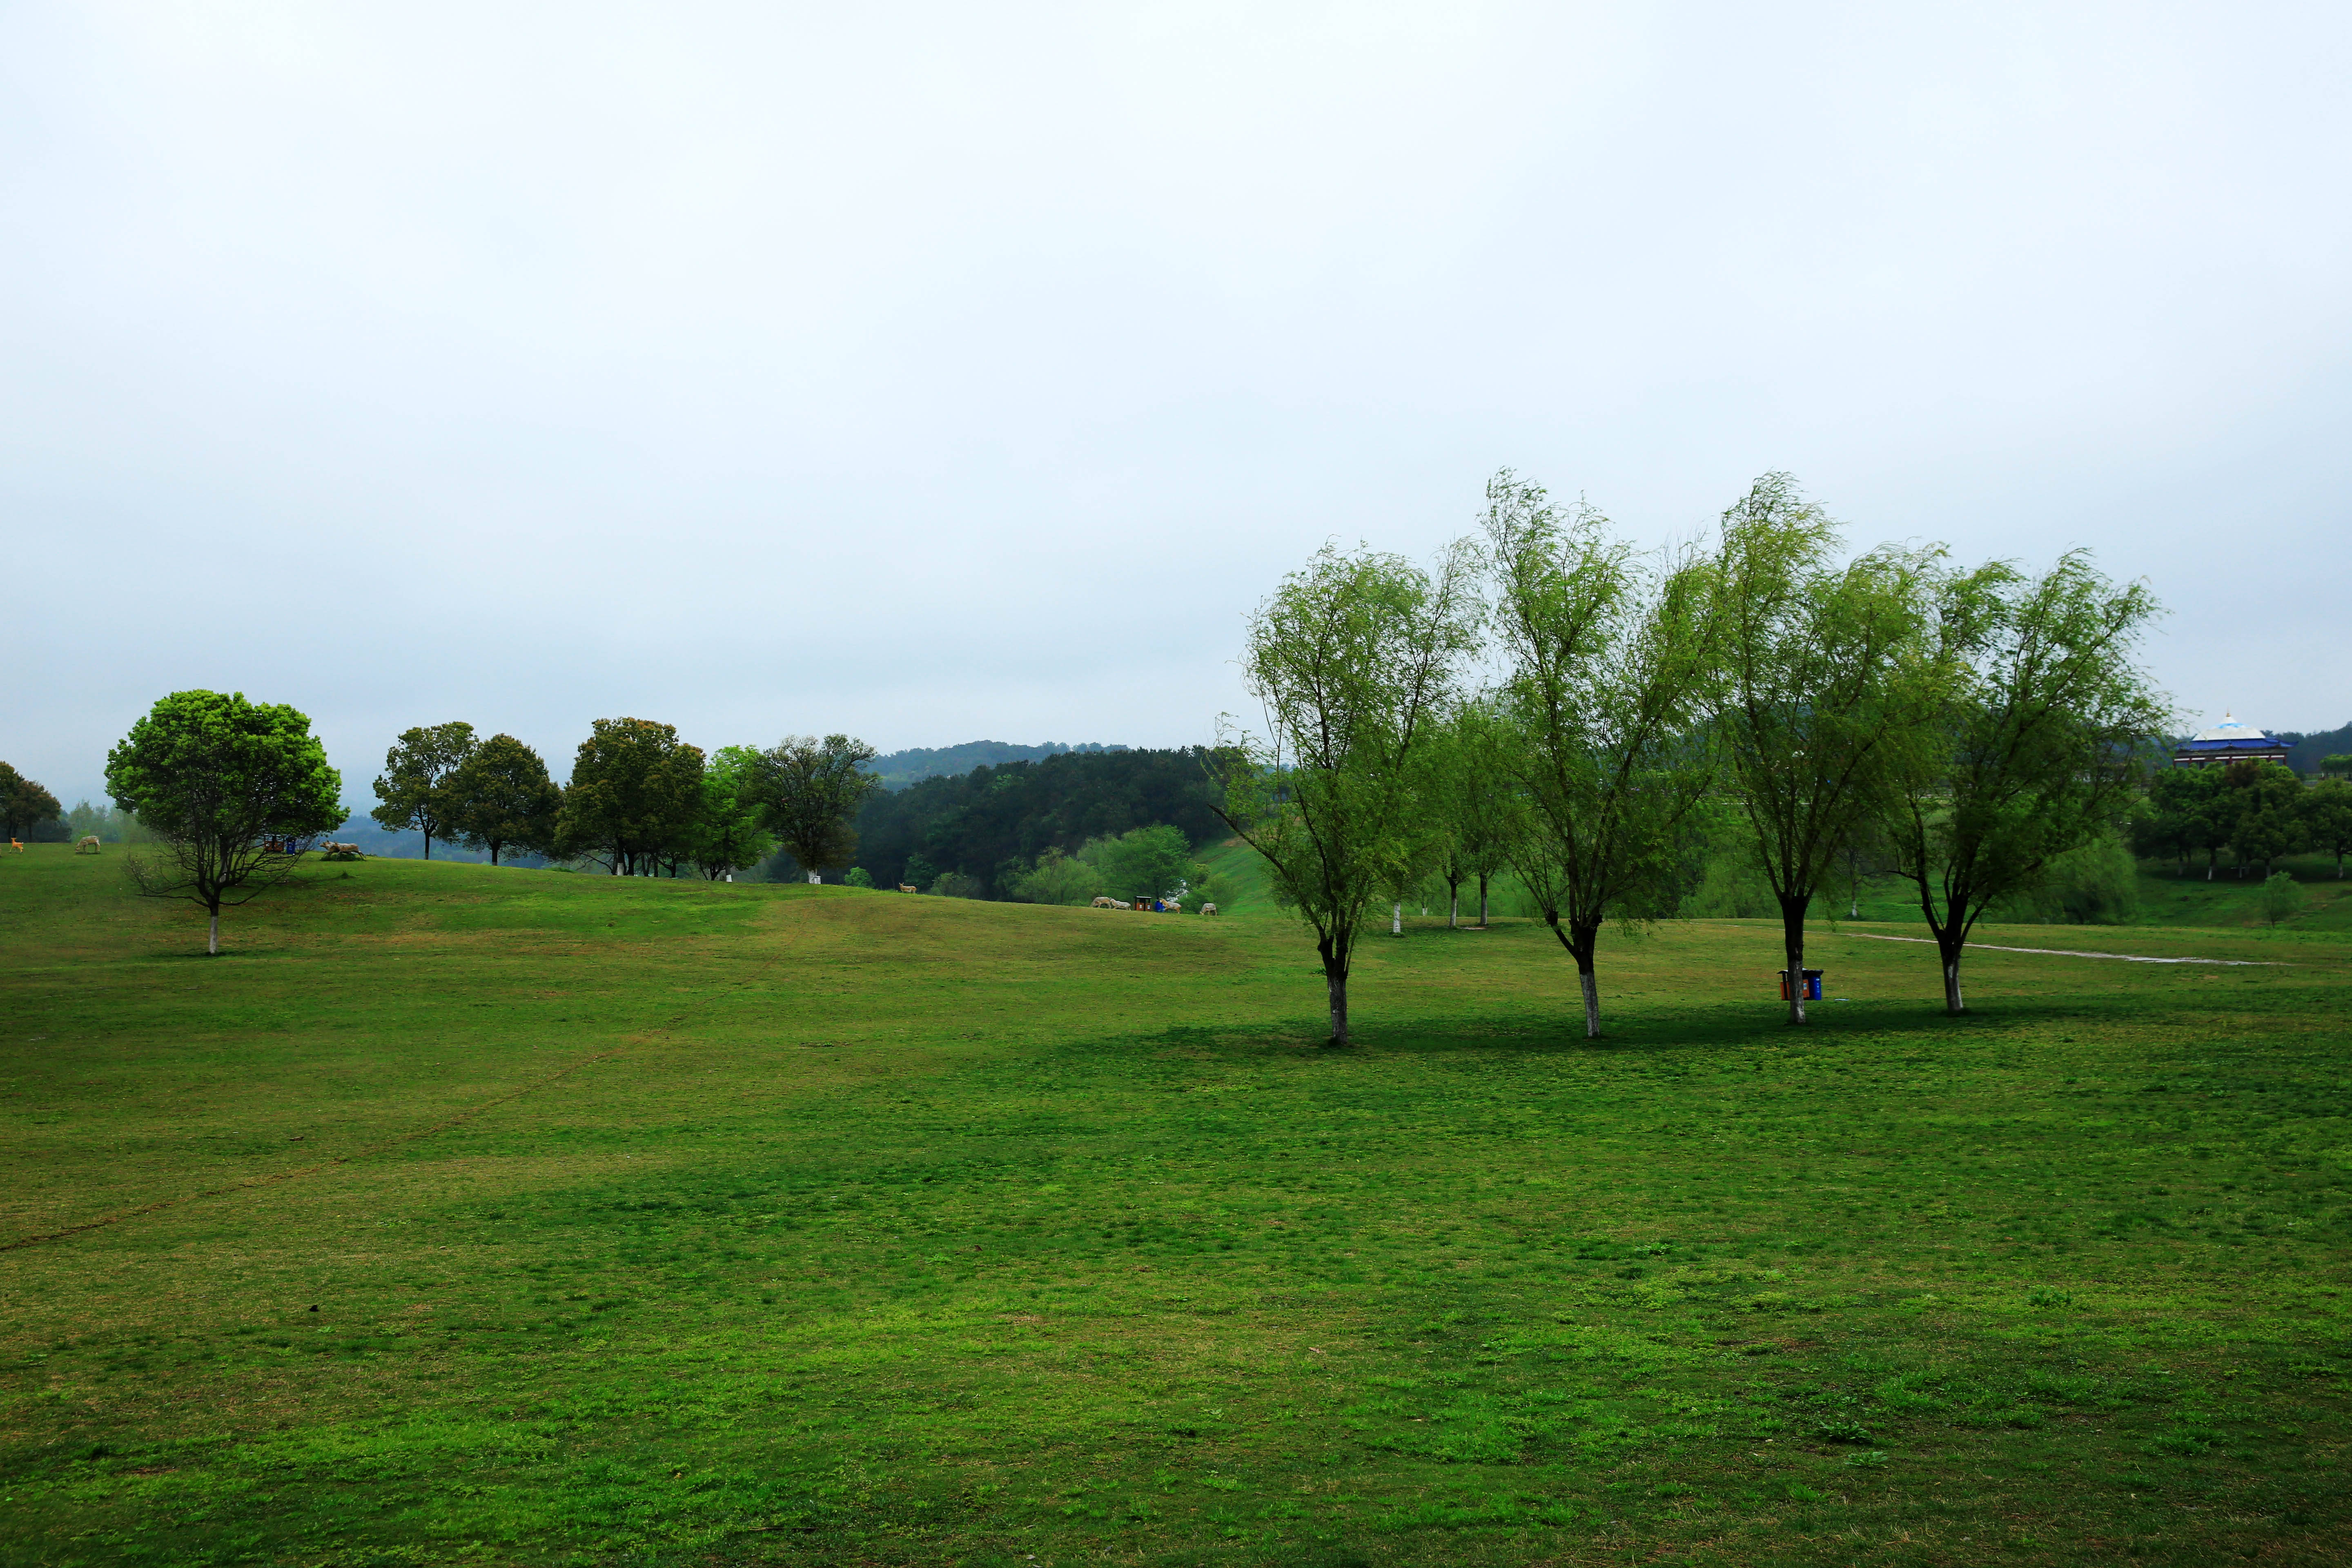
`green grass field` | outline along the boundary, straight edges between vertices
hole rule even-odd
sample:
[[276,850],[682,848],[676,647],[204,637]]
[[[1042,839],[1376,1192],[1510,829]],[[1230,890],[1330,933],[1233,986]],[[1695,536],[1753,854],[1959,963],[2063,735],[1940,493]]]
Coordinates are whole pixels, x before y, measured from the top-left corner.
[[1863,923],[1817,936],[1832,997],[1802,1032],[1780,1022],[1773,927],[1706,921],[1603,939],[1604,1044],[1578,1039],[1571,969],[1547,931],[1522,922],[1368,942],[1355,988],[1359,1048],[1322,1050],[1312,948],[1278,917],[1153,917],[790,887],[654,882],[391,860],[321,867],[225,921],[225,956],[204,959],[200,916],[128,896],[120,860],[45,846],[0,860],[5,1177],[0,1267],[0,1563],[832,1564],[2341,1563],[2352,1558],[2346,1247],[2352,1236],[2352,941],[2326,932],[2041,927],[1985,930],[1986,942],[2260,961],[2264,966],[2165,965],[1987,951],[1970,959],[1973,1017],[1941,1017],[1932,951]]

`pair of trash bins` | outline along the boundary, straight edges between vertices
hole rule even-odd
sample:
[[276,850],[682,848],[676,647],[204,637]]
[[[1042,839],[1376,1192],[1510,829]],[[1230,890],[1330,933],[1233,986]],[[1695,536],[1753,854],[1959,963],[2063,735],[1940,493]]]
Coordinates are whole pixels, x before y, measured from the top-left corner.
[[[1801,971],[1804,1000],[1822,1000],[1824,970],[1806,968]],[[1790,999],[1790,972],[1784,969],[1778,972],[1780,999],[1784,1001]]]

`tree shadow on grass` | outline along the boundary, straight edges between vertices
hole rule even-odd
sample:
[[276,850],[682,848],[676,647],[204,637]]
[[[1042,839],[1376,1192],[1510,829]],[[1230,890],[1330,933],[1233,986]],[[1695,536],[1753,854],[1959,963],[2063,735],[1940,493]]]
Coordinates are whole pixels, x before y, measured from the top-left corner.
[[1580,1016],[1521,1011],[1464,1019],[1380,1020],[1360,1027],[1349,1047],[1330,1047],[1312,1024],[1171,1026],[1152,1038],[1155,1043],[1202,1050],[1327,1054],[1335,1058],[1358,1058],[1383,1054],[1478,1053],[1507,1056],[1647,1057],[1717,1050],[1809,1049],[1883,1045],[1948,1047],[1990,1041],[2038,1024],[2082,1016],[2080,1005],[2002,1005],[1954,1017],[1908,1003],[1823,1004],[1812,1005],[1806,1026],[1791,1026],[1775,1005],[1727,1004],[1647,1014],[1612,1025],[1600,1039],[1586,1039]]

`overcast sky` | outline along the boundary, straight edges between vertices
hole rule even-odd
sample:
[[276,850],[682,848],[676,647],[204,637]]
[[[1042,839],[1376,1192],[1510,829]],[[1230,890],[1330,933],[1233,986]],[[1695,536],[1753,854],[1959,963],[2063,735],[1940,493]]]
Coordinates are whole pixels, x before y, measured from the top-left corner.
[[200,686],[293,703],[310,714],[358,802],[396,730],[459,717],[538,744],[560,773],[595,716],[658,718],[704,747],[844,729],[887,749],[976,740],[1191,743],[1244,702],[1234,665],[1247,609],[1329,535],[1423,555],[1470,522],[1498,465],[1592,500],[1645,541],[1699,532],[1762,470],[1789,468],[1865,543],[1910,537],[2037,562],[2082,543],[2115,575],[2147,577],[2173,612],[2150,655],[2187,716],[2323,729],[2351,720],[2352,438],[2352,9],[2336,5],[0,5],[0,754],[71,801],[100,787],[105,750],[159,694]]

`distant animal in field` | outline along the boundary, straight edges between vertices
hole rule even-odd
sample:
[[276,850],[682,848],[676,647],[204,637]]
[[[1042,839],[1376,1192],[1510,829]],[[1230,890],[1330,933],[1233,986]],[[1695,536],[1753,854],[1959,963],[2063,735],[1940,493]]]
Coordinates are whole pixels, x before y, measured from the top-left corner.
[[1202,904],[1200,914],[1210,916],[1214,916],[1219,912],[1217,905],[1213,902]]
[[101,853],[100,840],[95,834],[86,836],[75,842],[74,853]]
[[1092,907],[1099,909],[1117,909],[1125,907],[1120,901],[1106,896],[1097,896],[1092,901]]
[[10,848],[13,853],[24,853],[24,847],[22,843],[12,836],[10,839]]
[[915,893],[919,891],[915,886],[905,884],[898,884],[898,890],[903,893]]
[[337,860],[355,860],[362,858],[360,849],[355,844],[346,843],[324,842],[320,847],[323,858]]

